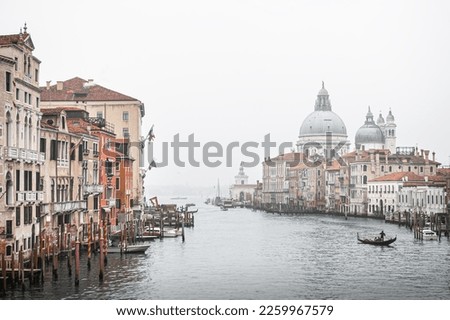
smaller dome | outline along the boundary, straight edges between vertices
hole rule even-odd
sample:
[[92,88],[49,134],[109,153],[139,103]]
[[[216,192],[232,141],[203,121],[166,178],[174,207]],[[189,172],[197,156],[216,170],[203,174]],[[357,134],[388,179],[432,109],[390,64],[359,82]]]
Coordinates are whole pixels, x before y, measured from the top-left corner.
[[328,91],[324,88],[323,88],[319,91],[318,95],[320,96],[327,95],[327,96],[329,95]]
[[395,119],[393,115],[392,114],[391,110],[389,110],[389,113],[387,117],[386,118],[387,123],[391,123],[395,121]]
[[322,87],[319,92],[318,95],[319,96],[328,96],[329,94],[327,90],[325,89],[324,85],[324,81],[322,81]]
[[[362,144],[371,147],[377,146],[381,147],[385,142],[384,134],[380,127],[376,124],[373,119],[373,115],[369,106],[366,116],[366,120],[363,126],[359,128],[355,136],[355,144],[357,149],[361,149]],[[376,121],[379,122],[380,118]],[[380,115],[381,119],[384,121]]]
[[381,113],[381,111],[377,120],[377,125],[381,125],[385,124],[385,121]]
[[371,144],[383,144],[385,143],[385,139],[382,131],[378,126],[374,125],[366,125],[366,124],[361,127],[358,130],[355,137],[355,144],[357,149],[358,149],[362,146],[360,145]]

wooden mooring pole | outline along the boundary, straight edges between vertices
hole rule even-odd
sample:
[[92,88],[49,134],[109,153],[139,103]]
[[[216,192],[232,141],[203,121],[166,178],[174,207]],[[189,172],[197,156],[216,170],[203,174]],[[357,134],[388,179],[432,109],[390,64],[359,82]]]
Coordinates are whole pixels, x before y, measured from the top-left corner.
[[80,267],[80,242],[79,237],[76,238],[75,251],[75,286],[79,286]]
[[66,235],[66,238],[68,243],[66,247],[67,249],[67,259],[68,275],[71,276],[72,274],[72,260],[71,255],[72,257],[71,239],[71,235],[70,233]]
[[22,290],[25,290],[25,285],[24,280],[25,276],[24,267],[24,257],[22,249],[20,249],[19,256],[19,265],[20,281]]
[[54,244],[52,244],[52,271],[54,279],[57,279],[58,277],[58,260],[56,252],[56,245]]
[[88,225],[88,242],[87,251],[88,249],[87,264],[88,270],[90,270],[91,266],[91,259],[92,241],[92,219],[90,219],[90,221]]
[[104,239],[103,238],[103,234],[101,226],[99,229],[99,244],[100,248],[99,263],[99,279],[102,283],[104,276],[104,265],[103,248],[104,250],[103,243]]
[[15,254],[16,253],[12,252],[11,259],[11,270],[12,268],[11,277],[11,288],[14,288],[15,284]]
[[6,292],[6,285],[7,281],[6,276],[6,265],[5,254],[1,254],[1,258],[2,276],[2,291],[4,295]]

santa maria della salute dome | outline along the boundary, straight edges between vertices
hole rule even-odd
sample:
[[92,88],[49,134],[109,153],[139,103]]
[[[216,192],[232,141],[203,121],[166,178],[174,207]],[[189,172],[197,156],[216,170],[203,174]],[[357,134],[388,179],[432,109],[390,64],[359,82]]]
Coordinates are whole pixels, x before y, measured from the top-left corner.
[[[347,138],[347,132],[346,127],[343,121],[332,109],[328,91],[326,90],[323,81],[322,83],[322,87],[319,92],[315,104],[314,111],[305,118],[300,128],[297,146],[299,152],[305,152],[323,154],[326,149],[336,149],[340,154],[347,153],[350,144]],[[342,145],[342,147],[335,148],[339,145]]]

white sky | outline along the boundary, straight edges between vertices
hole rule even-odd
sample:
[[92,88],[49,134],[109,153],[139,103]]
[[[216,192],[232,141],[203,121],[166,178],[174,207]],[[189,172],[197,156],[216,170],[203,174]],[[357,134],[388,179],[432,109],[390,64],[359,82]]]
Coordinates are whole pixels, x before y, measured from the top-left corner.
[[[447,141],[450,131],[448,124],[450,94],[449,85],[450,63],[450,1],[283,1],[229,0],[225,1],[199,0],[169,1],[6,1],[1,3],[0,34],[17,33],[26,21],[36,47],[35,54],[41,61],[41,86],[48,80],[63,80],[79,76],[143,101],[146,107],[146,116],[143,123],[143,135],[155,123],[156,150],[163,141],[171,141],[177,132],[184,141],[191,132],[202,145],[209,141],[218,141],[226,145],[231,142],[262,141],[265,134],[270,133],[274,142],[296,141],[302,120],[312,111],[322,80],[329,91],[333,109],[345,122],[352,145],[356,131],[364,122],[368,104],[377,118],[380,110],[386,115],[391,107],[397,123],[397,146],[415,146],[436,151],[438,160],[448,165],[450,154]],[[179,168],[172,166],[150,171],[146,184],[151,189],[158,185],[213,186],[219,177],[224,185],[232,183],[240,161],[247,159],[234,152],[233,168]],[[261,178],[261,166],[246,170],[252,181]]]

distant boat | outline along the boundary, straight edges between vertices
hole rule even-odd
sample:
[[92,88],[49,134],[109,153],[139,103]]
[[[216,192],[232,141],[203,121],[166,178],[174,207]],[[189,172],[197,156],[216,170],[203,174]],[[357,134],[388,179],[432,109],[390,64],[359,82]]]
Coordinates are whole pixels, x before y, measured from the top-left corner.
[[173,197],[169,199],[173,200],[183,200],[188,198],[186,197]]
[[387,246],[391,244],[396,241],[397,238],[396,237],[392,238],[387,238],[389,239],[378,237],[380,236],[375,236],[360,238],[359,233],[357,233],[357,240],[362,243],[365,244],[369,244],[379,246]]
[[223,206],[222,206],[219,208],[223,211],[228,211],[228,208]]

